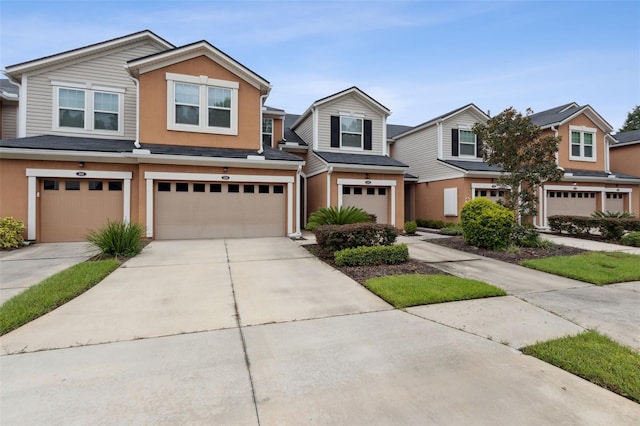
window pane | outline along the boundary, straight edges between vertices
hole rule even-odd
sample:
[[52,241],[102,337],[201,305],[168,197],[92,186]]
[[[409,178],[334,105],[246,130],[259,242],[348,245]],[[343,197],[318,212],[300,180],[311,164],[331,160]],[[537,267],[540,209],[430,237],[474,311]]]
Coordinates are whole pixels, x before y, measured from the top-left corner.
[[118,131],[118,114],[98,112],[94,113],[94,128],[102,130],[109,130]]
[[231,193],[239,193],[239,184],[229,184],[228,187],[228,192]]
[[266,133],[271,134],[273,129],[273,119],[268,118],[264,118],[266,119],[263,119],[263,125],[262,129],[263,133]]
[[343,194],[345,195],[349,195],[351,191],[350,190],[351,188],[347,186],[343,186]]
[[367,195],[375,195],[375,188],[367,188]]
[[459,141],[463,143],[465,142],[468,143],[474,143],[475,145],[475,139],[474,135],[472,131],[464,130],[459,130]]
[[386,195],[386,188],[379,188],[378,191],[378,195]]
[[589,157],[589,158],[593,157],[593,146],[587,145],[585,145],[584,148],[584,157]]
[[576,132],[572,131],[571,134],[571,143],[574,144],[580,144],[580,132]]
[[216,88],[210,87],[208,90],[208,107],[214,107],[231,108],[231,89]]
[[571,149],[571,155],[576,157],[580,156],[580,145],[572,144]]
[[180,83],[175,83],[175,102],[180,103],[194,105],[199,105],[199,86],[195,85]]
[[176,105],[176,123],[182,124],[186,124],[199,125],[199,108],[197,107],[188,106],[180,105]]
[[188,192],[189,186],[189,184],[184,182],[177,182],[176,185],[176,192]]
[[44,186],[44,190],[58,190],[59,188],[59,181],[55,180],[44,180],[43,184]]
[[264,145],[265,144],[271,146],[272,144],[272,135],[270,134],[263,134],[262,140]]
[[269,192],[269,185],[259,185],[259,193],[264,194],[268,194]]
[[219,109],[209,108],[209,127],[219,127],[230,128],[230,120],[231,110],[223,110]]
[[460,155],[475,155],[475,144],[461,143],[460,143],[459,147]]
[[118,106],[118,95],[116,94],[96,92],[94,95],[94,109],[98,111],[114,112],[117,113],[119,109]]
[[341,117],[341,127],[342,131],[353,132],[362,133],[362,119],[356,118],[345,117]]
[[591,133],[584,133],[583,138],[584,136],[584,144],[587,145],[592,145],[593,143],[593,134]]
[[273,186],[273,193],[278,194],[283,194],[284,192],[284,186],[280,185],[277,185]]
[[193,192],[205,192],[205,184],[203,183],[194,183],[193,186]]
[[362,195],[362,188],[360,187],[354,187],[353,190],[354,195]]
[[59,114],[59,126],[63,127],[84,128],[84,111],[60,109]]
[[253,193],[255,192],[255,188],[254,185],[244,185],[243,190],[244,193]]
[[65,181],[65,190],[70,191],[80,190],[80,181]]
[[342,146],[349,147],[358,147],[358,148],[362,147],[362,136],[358,134],[354,134],[344,133],[342,135]]
[[123,185],[122,181],[112,181],[108,183],[108,190],[111,191],[122,191],[122,185]]
[[102,191],[103,189],[103,183],[100,181],[89,181],[89,190],[92,191]]
[[70,108],[85,109],[85,92],[82,90],[67,89],[59,88],[59,106],[62,108]]
[[222,185],[220,184],[210,184],[210,192],[216,192],[218,193],[222,191]]
[[171,183],[169,182],[158,182],[158,191],[161,192],[170,192],[171,190]]

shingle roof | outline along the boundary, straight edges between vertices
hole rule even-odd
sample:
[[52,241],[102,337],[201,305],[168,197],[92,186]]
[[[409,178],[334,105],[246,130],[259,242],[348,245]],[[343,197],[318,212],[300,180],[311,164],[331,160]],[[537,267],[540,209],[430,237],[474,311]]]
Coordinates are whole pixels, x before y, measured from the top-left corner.
[[533,114],[529,117],[531,122],[541,127],[551,124],[561,122],[574,114],[584,107],[581,107],[573,101],[572,103],[566,104]]
[[504,170],[498,166],[492,166],[483,161],[476,161],[454,160],[442,160],[437,160],[442,162],[467,171],[484,172],[501,172]]
[[413,126],[401,125],[391,124],[387,124],[387,137],[388,139],[392,138],[413,128]]
[[629,179],[636,179],[640,180],[640,177],[625,174],[612,171],[609,173],[602,171],[581,170],[577,169],[565,169],[565,174],[570,173],[576,177],[587,177],[608,178],[611,174],[618,178]]
[[[42,149],[46,150],[65,151],[92,152],[119,153],[131,153],[134,147],[132,140],[121,140],[45,135],[31,137],[0,140],[0,148]],[[150,150],[151,154],[222,158],[245,158],[249,155],[258,155],[256,150],[198,147],[154,144],[143,143],[141,148]],[[266,160],[297,161],[302,161],[300,157],[266,146],[262,154]]]
[[286,141],[290,143],[297,143],[302,146],[307,146],[307,144],[295,131],[291,130],[291,126],[299,119],[300,115],[294,114],[286,114],[284,120],[284,137]]
[[407,165],[390,157],[378,155],[356,154],[347,153],[329,152],[314,151],[314,153],[328,163],[333,164],[367,165],[374,166],[397,167],[408,167]]
[[19,89],[18,86],[14,84],[8,79],[0,79],[0,91],[7,93],[11,95],[16,95],[16,97],[19,93]]
[[634,131],[621,132],[611,136],[617,141],[617,144],[610,146],[612,147],[629,144],[638,143],[640,142],[640,130],[632,130]]
[[488,119],[489,117],[473,103],[468,104],[463,106],[443,114],[421,123],[415,126],[408,126],[408,128],[402,132],[396,134],[393,136],[397,136],[413,129],[417,129],[432,125],[440,120],[453,115],[457,113],[470,107],[472,107],[479,111]]

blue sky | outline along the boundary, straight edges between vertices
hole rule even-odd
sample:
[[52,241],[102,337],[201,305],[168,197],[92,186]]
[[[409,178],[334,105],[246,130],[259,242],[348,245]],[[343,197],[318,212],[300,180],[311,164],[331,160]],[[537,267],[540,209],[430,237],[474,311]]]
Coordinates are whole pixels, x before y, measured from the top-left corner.
[[617,131],[631,109],[640,102],[640,1],[566,1],[560,2],[526,1],[378,1],[374,0],[310,1],[57,1],[3,0],[0,4],[0,68],[5,66],[147,29],[178,46],[205,39],[271,82],[273,88],[267,104],[300,114],[315,100],[355,85],[392,110],[389,123],[414,125],[471,102],[494,115],[511,105],[523,112],[530,107],[536,112],[573,101],[592,105]]

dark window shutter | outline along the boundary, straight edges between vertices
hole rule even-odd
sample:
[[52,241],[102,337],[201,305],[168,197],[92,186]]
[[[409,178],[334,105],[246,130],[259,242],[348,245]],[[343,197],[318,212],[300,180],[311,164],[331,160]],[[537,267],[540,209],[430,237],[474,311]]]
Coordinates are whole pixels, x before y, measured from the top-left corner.
[[372,121],[370,120],[364,120],[364,149],[367,150],[372,150]]
[[459,148],[458,129],[452,129],[451,137],[452,141],[451,152],[453,157],[454,156],[459,156]]
[[339,148],[340,146],[340,117],[338,116],[331,116],[331,147],[335,148]]
[[477,134],[476,137],[476,156],[477,158],[481,158],[483,157],[482,152],[482,142],[479,136]]

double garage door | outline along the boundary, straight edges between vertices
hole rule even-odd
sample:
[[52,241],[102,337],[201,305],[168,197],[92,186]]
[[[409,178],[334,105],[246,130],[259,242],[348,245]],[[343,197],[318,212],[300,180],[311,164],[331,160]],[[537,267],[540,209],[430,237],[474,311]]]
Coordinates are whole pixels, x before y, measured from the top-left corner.
[[596,197],[596,192],[572,191],[549,191],[547,194],[547,217],[555,215],[568,215],[589,216],[593,211],[597,210]]
[[347,206],[355,206],[363,209],[371,214],[375,214],[377,219],[377,223],[388,224],[389,220],[388,209],[389,211],[389,188],[385,187],[351,186],[344,185],[342,192],[342,205]]
[[50,179],[40,179],[38,186],[39,202],[40,232],[38,241],[46,242],[83,241],[90,230],[101,228],[110,220],[123,220],[123,180],[58,179],[52,178]]
[[282,184],[254,183],[226,183],[167,181],[156,180],[154,184],[155,212],[155,238],[160,239],[194,239],[205,238],[285,236],[287,198],[286,194],[287,186]]

